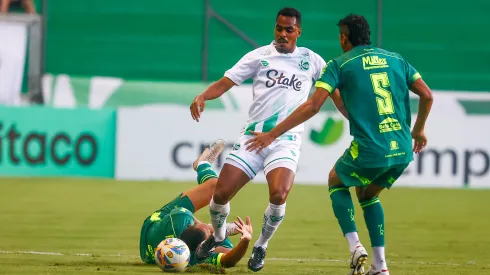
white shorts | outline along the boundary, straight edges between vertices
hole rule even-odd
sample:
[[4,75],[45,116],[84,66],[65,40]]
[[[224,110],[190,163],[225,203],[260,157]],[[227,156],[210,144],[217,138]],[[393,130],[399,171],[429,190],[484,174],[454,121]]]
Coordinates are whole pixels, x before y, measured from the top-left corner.
[[282,167],[290,169],[296,174],[297,164],[300,156],[301,136],[296,134],[290,139],[277,139],[266,148],[261,151],[260,154],[256,154],[256,151],[250,152],[246,150],[245,142],[254,137],[249,135],[244,135],[240,137],[233,147],[225,162],[240,169],[248,175],[250,179],[254,178],[259,170],[263,167],[265,176],[266,175],[275,168]]

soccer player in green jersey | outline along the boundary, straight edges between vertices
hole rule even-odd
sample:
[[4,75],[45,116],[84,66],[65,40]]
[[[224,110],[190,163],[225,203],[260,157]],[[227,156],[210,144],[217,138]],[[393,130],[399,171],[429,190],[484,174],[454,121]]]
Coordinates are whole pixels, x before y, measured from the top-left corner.
[[244,222],[239,216],[237,222],[226,224],[226,236],[235,235],[239,233],[242,235],[240,241],[235,248],[228,238],[205,259],[201,261],[197,261],[195,254],[196,247],[213,233],[213,226],[200,222],[194,215],[198,210],[208,205],[214,192],[217,182],[217,174],[212,170],[211,165],[223,150],[226,143],[222,140],[218,140],[209,147],[205,149],[198,159],[194,163],[193,168],[197,171],[198,175],[197,180],[199,185],[184,192],[178,196],[173,200],[146,218],[142,226],[140,237],[140,256],[143,262],[151,264],[155,264],[154,255],[154,251],[160,242],[167,238],[171,238],[175,237],[184,241],[188,246],[191,252],[190,266],[202,263],[205,263],[225,268],[234,266],[242,259],[246,252],[252,237],[252,227],[249,216]]
[[[285,120],[267,133],[257,133],[256,137],[248,141],[247,149],[258,153],[283,133],[314,116],[318,112],[327,98],[331,96],[339,110],[349,119],[350,133],[354,138],[349,147],[339,159],[330,173],[328,182],[334,213],[349,244],[351,253],[350,274],[364,274],[364,263],[367,258],[367,252],[359,240],[354,219],[354,207],[348,187],[355,187],[357,196],[364,213],[364,217],[370,237],[373,250],[373,263],[367,275],[389,275],[384,253],[385,237],[384,214],[378,196],[384,188],[390,188],[401,175],[413,158],[413,152],[419,153],[427,144],[424,128],[433,101],[432,92],[415,69],[398,54],[371,46],[369,24],[363,16],[350,15],[339,21],[340,33],[340,43],[344,54],[328,62],[321,77],[315,84],[316,90],[310,99],[297,109]],[[411,116],[409,98],[409,89],[420,97],[417,119],[411,132]]]

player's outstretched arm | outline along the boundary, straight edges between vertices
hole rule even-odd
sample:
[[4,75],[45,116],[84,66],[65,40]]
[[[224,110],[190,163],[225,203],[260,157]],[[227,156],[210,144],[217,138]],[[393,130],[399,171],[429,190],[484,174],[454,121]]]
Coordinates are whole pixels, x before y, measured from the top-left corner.
[[252,225],[250,219],[250,217],[246,217],[245,223],[240,217],[237,217],[237,221],[234,222],[237,226],[237,231],[239,231],[241,235],[240,241],[237,246],[236,246],[231,250],[224,254],[221,259],[221,265],[226,268],[230,267],[234,267],[245,255],[248,249],[250,242],[252,239],[252,232],[253,234]]
[[235,83],[227,77],[222,77],[221,79],[213,83],[202,93],[195,97],[190,107],[191,114],[194,120],[198,122],[201,114],[204,110],[205,105],[205,101],[215,99],[221,96],[235,85]]
[[411,85],[410,90],[419,96],[419,105],[417,117],[412,132],[412,136],[414,140],[414,145],[413,152],[417,153],[421,152],[423,148],[427,145],[427,139],[424,132],[426,121],[430,112],[433,101],[433,96],[431,90],[423,80],[419,78]]
[[3,13],[8,13],[10,2],[10,0],[2,0],[4,1],[0,1],[0,12]]
[[330,96],[329,92],[323,88],[317,87],[314,93],[306,102],[301,105],[290,115],[282,122],[275,127],[270,132],[264,133],[251,132],[256,136],[245,143],[248,151],[252,151],[257,150],[257,155],[263,149],[270,145],[274,140],[286,132],[309,119],[319,112],[326,99]]
[[343,116],[347,119],[349,119],[348,113],[343,101],[341,97],[340,92],[337,88],[330,96],[336,107]]

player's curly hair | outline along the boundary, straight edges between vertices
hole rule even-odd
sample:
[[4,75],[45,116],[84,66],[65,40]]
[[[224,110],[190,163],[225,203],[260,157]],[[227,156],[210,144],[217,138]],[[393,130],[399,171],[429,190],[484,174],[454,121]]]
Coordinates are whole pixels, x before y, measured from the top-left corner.
[[280,9],[276,17],[276,21],[280,15],[288,17],[295,17],[296,19],[297,24],[300,25],[301,23],[301,14],[297,9],[290,7],[287,7]]
[[[367,21],[364,16],[354,14],[350,14],[338,22],[337,26],[341,27],[344,26],[347,28],[347,33],[343,33],[348,37],[349,42],[354,46],[365,45],[371,45],[370,36],[370,27]],[[342,27],[341,32],[342,34]]]
[[195,251],[198,246],[206,239],[206,236],[203,230],[201,230],[194,225],[190,225],[192,226],[187,227],[182,233],[179,239],[180,239],[186,243],[189,248],[191,252]]

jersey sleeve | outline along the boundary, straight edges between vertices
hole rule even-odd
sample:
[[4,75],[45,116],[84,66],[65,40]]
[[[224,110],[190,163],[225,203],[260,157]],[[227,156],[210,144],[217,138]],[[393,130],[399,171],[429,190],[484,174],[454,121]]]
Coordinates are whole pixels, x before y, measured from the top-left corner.
[[213,265],[219,268],[223,267],[222,266],[221,263],[221,259],[224,254],[225,253],[212,253],[210,256],[201,262],[202,263]]
[[248,53],[244,56],[230,69],[225,72],[224,76],[228,78],[233,81],[237,85],[241,84],[248,79],[254,76],[259,68],[258,63],[258,59],[255,58],[255,51],[253,51]]
[[313,74],[313,81],[317,81],[320,78],[323,71],[324,66],[325,68],[326,63],[322,57],[315,53],[311,53],[314,57],[313,61],[315,70]]
[[168,219],[168,222],[170,222],[172,230],[174,234],[174,236],[178,238],[187,227],[194,224],[194,217],[192,213],[192,212],[187,209],[182,207],[179,207],[174,209],[167,215]]
[[315,86],[316,87],[322,88],[328,91],[330,94],[334,92],[337,87],[338,87],[340,70],[338,64],[335,60],[329,60],[323,68],[322,72],[318,80],[316,81]]
[[407,86],[410,87],[414,82],[420,78],[421,78],[421,75],[417,72],[413,66],[406,61],[404,61],[404,66],[405,64]]

